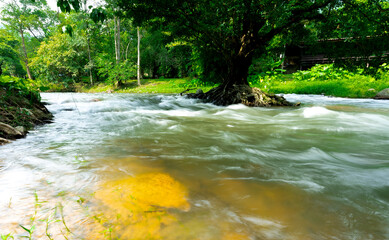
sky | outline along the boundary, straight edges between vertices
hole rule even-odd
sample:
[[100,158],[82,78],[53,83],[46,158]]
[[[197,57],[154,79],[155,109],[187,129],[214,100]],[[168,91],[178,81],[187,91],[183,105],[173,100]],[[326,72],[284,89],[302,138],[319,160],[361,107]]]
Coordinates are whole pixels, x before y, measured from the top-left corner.
[[[46,0],[49,6],[52,10],[57,10],[57,0]],[[0,0],[0,9],[4,4],[5,3],[9,2],[9,0],[8,0]]]
[[[59,8],[57,6],[57,0],[46,0],[48,5],[50,8],[51,9],[55,11],[59,10]],[[90,5],[97,6],[101,5],[103,1],[99,0],[88,0],[87,4]],[[13,0],[0,0],[0,9],[6,3],[11,1]],[[2,27],[2,23],[0,19],[0,28]],[[1,11],[0,13],[1,14]],[[0,17],[1,19],[1,16]]]
[[[57,0],[46,0],[48,5],[52,10],[56,11],[57,9]],[[95,0],[90,0],[86,3],[89,5],[97,6],[101,5],[101,2],[103,1]],[[10,1],[12,0],[0,0],[0,9],[4,4],[5,3]]]
[[[57,0],[46,0],[48,5],[50,8],[51,9],[55,11],[57,11]],[[8,0],[0,0],[0,11],[2,7],[5,3],[9,2],[9,0]],[[0,21],[0,28],[4,27],[3,26],[1,20]],[[1,11],[0,14],[1,15]],[[0,17],[1,19],[1,16]]]
[[46,0],[49,6],[52,10],[57,10],[57,0]]

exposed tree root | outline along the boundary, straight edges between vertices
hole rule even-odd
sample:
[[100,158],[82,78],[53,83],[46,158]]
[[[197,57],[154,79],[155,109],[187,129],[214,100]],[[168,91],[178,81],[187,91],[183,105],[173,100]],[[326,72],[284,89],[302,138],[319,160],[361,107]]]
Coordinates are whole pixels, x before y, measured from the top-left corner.
[[258,88],[252,88],[247,85],[233,85],[232,87],[228,87],[221,86],[214,88],[204,94],[200,88],[196,93],[187,94],[186,97],[192,98],[203,99],[204,101],[213,103],[217,105],[225,106],[233,104],[243,104],[252,107],[259,107],[282,106],[294,106],[294,105],[281,96],[277,96],[272,94],[268,94],[263,92]]

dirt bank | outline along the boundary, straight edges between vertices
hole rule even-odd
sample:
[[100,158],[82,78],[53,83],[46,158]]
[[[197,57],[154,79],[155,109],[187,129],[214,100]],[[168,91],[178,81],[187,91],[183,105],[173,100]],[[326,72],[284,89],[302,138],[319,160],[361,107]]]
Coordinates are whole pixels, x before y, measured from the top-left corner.
[[28,132],[28,130],[39,124],[49,123],[53,116],[47,109],[41,101],[38,93],[30,92],[21,94],[18,90],[4,87],[0,87],[0,146],[19,138],[25,137]]

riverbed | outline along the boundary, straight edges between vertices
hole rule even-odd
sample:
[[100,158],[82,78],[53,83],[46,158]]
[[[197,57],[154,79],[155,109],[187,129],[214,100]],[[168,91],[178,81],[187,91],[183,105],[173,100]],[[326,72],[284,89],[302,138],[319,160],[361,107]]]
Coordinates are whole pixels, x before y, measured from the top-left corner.
[[68,93],[43,93],[41,97],[55,117],[52,123],[37,127],[25,138],[0,147],[0,234],[11,234],[16,239],[31,235],[35,239],[251,239],[389,239],[389,101],[385,100],[335,98],[311,95],[284,95],[288,101],[301,103],[301,107],[251,108],[241,105],[221,107],[174,95],[98,94]]

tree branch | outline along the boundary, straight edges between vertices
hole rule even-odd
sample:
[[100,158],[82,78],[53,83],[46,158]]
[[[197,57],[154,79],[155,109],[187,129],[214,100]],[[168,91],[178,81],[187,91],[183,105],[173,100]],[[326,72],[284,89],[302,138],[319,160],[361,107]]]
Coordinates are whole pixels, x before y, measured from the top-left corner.
[[274,36],[280,33],[284,30],[290,27],[294,24],[299,22],[303,20],[312,20],[321,19],[325,16],[319,13],[314,13],[314,14],[310,16],[306,16],[306,13],[310,13],[326,6],[335,0],[326,0],[320,3],[315,3],[305,8],[297,8],[291,12],[291,16],[285,24],[278,27],[274,28],[267,33],[259,37],[264,41],[268,41],[271,40]]
[[[354,3],[350,0],[342,0],[347,4],[348,4],[354,8],[366,18],[366,19],[379,25],[385,25],[385,21],[384,20],[384,24],[380,21],[375,20],[377,19],[372,18],[367,14],[363,11],[360,10],[360,6],[359,5]],[[377,6],[380,9],[380,7],[381,7],[378,3]],[[385,12],[387,10],[389,9],[385,9]],[[384,9],[381,8],[383,11]],[[382,11],[380,11],[379,9],[380,13]]]
[[27,27],[29,31],[33,36],[35,38],[38,40],[38,38],[33,32],[32,30],[29,26]]
[[[195,19],[193,19],[191,15],[186,14],[185,10],[181,8],[176,9],[180,12],[180,15],[184,17],[186,21],[186,26],[199,35],[201,34],[205,34],[211,41],[210,41],[215,50],[219,51],[220,50],[222,45],[219,39],[215,38],[208,30],[205,29],[211,29],[209,28],[204,28],[199,24],[195,24],[197,25],[193,24],[196,23]],[[203,42],[205,43],[209,43],[208,40],[207,42]],[[201,42],[201,38],[196,40],[200,40]]]

